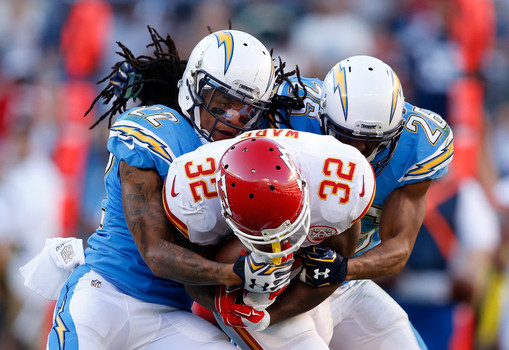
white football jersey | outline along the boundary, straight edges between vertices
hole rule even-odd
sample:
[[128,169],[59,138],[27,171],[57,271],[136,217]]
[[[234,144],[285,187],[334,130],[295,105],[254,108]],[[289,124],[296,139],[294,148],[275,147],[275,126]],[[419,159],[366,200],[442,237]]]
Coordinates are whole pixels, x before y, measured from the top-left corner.
[[303,247],[319,244],[330,236],[339,234],[346,230],[368,210],[375,195],[375,178],[370,164],[356,148],[342,143],[331,136],[320,135],[287,129],[266,129],[247,132],[233,139],[218,141],[204,145],[175,159],[171,165],[164,186],[164,203],[167,214],[173,224],[192,242],[201,245],[220,244],[225,237],[231,233],[221,213],[221,206],[216,189],[216,175],[222,155],[233,144],[244,139],[254,137],[267,137],[279,143],[290,155],[306,181],[309,191],[311,214],[311,226]]

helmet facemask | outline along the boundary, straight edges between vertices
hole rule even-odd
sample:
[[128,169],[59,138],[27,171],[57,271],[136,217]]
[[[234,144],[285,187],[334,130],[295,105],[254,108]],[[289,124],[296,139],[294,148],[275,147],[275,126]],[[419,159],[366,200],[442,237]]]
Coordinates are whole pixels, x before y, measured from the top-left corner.
[[[394,154],[396,148],[403,129],[404,120],[402,119],[398,125],[394,129],[385,132],[379,131],[375,133],[368,133],[357,130],[353,130],[345,128],[338,124],[326,113],[319,113],[322,134],[326,135],[330,135],[341,141],[345,139],[353,140],[363,142],[378,142],[377,146],[370,155],[366,157],[372,166],[376,176],[380,174]],[[381,154],[385,155],[380,159],[375,160]]]
[[[234,86],[230,86],[220,81],[204,71],[199,70],[194,73],[194,77],[201,77],[195,80],[199,81],[197,89],[193,91],[192,87],[188,85],[189,93],[193,100],[193,108],[191,108],[190,114],[198,130],[203,137],[209,141],[212,141],[212,135],[219,123],[223,124],[238,131],[237,134],[248,130],[256,129],[259,125],[262,115],[268,110],[270,103],[258,99],[254,96],[260,95],[257,87],[250,87],[247,83],[240,81],[234,81]],[[209,113],[215,120],[207,130],[203,118],[203,111],[199,110],[202,109]],[[237,136],[232,134],[231,137]]]

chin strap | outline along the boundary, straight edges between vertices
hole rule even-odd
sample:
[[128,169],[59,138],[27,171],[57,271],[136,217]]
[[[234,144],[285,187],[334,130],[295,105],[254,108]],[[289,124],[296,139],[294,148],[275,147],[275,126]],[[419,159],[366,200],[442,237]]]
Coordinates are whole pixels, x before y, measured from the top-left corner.
[[[273,253],[277,253],[281,252],[281,246],[280,242],[274,242],[276,243],[272,243],[272,251]],[[283,257],[277,257],[272,259],[273,264],[277,265],[281,264],[282,258]]]

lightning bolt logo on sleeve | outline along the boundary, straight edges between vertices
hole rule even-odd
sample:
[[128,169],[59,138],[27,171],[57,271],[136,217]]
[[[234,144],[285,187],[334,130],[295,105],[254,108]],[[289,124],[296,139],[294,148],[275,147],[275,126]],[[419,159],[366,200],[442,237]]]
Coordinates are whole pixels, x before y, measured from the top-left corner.
[[224,31],[219,33],[215,34],[216,37],[218,42],[218,49],[222,44],[224,47],[225,56],[224,71],[225,75],[231,63],[232,57],[233,57],[234,43],[232,34],[229,32]]
[[145,148],[149,149],[170,164],[176,157],[166,143],[150,131],[140,127],[135,124],[123,123],[112,127],[110,137],[114,134],[130,148],[134,148],[133,142]]
[[399,180],[401,182],[405,178],[409,177],[417,179],[423,178],[436,171],[446,166],[451,162],[454,151],[453,142],[453,137],[451,133],[445,140],[441,147],[429,157],[411,167],[404,177]]

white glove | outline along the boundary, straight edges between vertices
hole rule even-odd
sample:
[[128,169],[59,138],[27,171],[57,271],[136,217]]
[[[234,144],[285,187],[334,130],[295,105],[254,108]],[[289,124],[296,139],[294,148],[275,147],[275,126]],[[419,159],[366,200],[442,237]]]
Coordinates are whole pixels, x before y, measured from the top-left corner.
[[291,267],[293,263],[293,259],[289,259],[277,265],[266,262],[266,258],[254,252],[246,255],[244,251],[243,253],[235,263],[234,266],[234,272],[241,277],[243,284],[243,289],[246,291],[258,293],[270,293],[275,292],[287,286],[290,282]]
[[273,293],[262,293],[248,292],[244,292],[243,298],[243,302],[247,305],[257,310],[264,310],[272,304],[276,299]]

